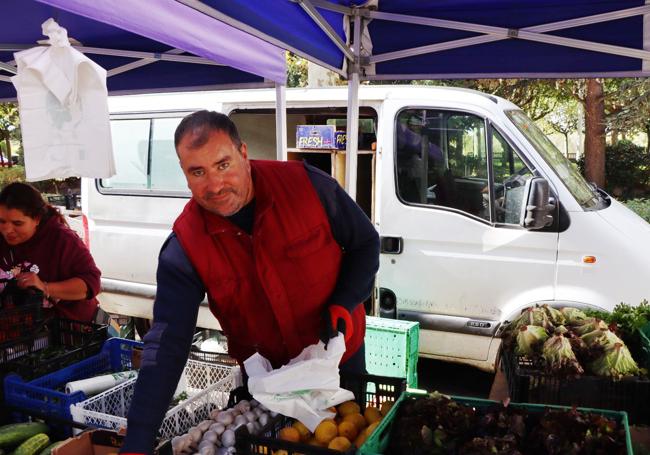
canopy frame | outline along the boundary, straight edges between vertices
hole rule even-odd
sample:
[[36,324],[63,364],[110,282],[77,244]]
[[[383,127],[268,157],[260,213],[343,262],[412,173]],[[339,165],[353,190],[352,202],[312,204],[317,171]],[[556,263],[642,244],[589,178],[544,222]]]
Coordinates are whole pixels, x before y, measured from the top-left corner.
[[[107,70],[107,78],[133,70],[160,61],[165,61],[214,66],[226,66],[205,58],[187,55],[178,55],[186,52],[181,49],[172,49],[159,53],[140,51],[109,49],[76,45],[71,46],[77,50],[86,54],[91,54],[130,58],[137,59],[132,62]],[[192,87],[192,90],[260,88],[273,87],[273,82],[266,80],[262,82],[250,82]],[[16,62],[12,60],[7,62],[0,61],[0,82],[11,83],[11,77],[17,73]],[[19,51],[35,47],[30,45],[6,43],[0,43],[0,51]],[[120,90],[111,92],[117,94],[160,92],[160,89],[143,90],[139,89],[134,91],[128,90]],[[183,87],[175,89],[164,89],[169,92],[187,90]],[[2,75],[2,71],[9,72],[10,76]]]
[[[342,69],[348,68],[347,76],[341,70],[326,65],[311,56],[306,56],[289,44],[277,39],[212,8],[207,8],[198,0],[176,0],[188,5],[202,5],[204,10],[209,9],[212,16],[317,63],[347,77],[349,82],[345,187],[352,198],[356,196],[357,144],[355,139],[358,131],[358,89],[360,80],[452,78],[469,76],[465,74],[432,74],[376,75],[372,69],[373,64],[504,40],[516,39],[640,59],[644,68],[650,61],[650,42],[650,26],[644,27],[644,49],[638,49],[554,35],[547,33],[571,28],[622,19],[640,15],[644,17],[644,24],[650,25],[650,4],[641,6],[520,28],[512,28],[484,25],[475,23],[377,11],[373,3],[348,7],[325,0],[294,0],[327,36],[344,54]],[[480,34],[476,36],[378,54],[361,57],[361,30],[371,19],[465,31]],[[354,37],[351,47],[344,46],[340,38],[315,7],[343,14],[346,21],[354,23]],[[634,72],[620,71],[608,75],[629,76]],[[471,75],[475,77],[495,77],[490,73]],[[598,76],[598,74],[582,73],[581,77]],[[500,74],[500,77],[508,77],[510,74]],[[511,76],[523,76],[519,73]],[[543,74],[548,77],[553,75]]]
[[372,56],[368,59],[368,63],[376,63],[473,45],[509,39],[519,39],[532,41],[630,57],[646,60],[650,60],[650,51],[629,48],[545,34],[546,32],[610,21],[650,13],[650,5],[644,6],[545,24],[517,29],[512,29],[455,21],[374,11],[368,11],[368,17],[375,19],[473,32],[485,34],[480,36],[406,49]]
[[289,44],[273,37],[259,30],[233,18],[205,4],[199,0],[176,0],[176,1],[204,14],[239,29],[278,47],[282,48],[311,61],[332,71],[346,78],[347,74],[340,68],[337,68],[329,64],[304,53],[300,50]]
[[[112,49],[107,49],[103,48],[72,45],[73,48],[85,54],[93,54],[120,57],[151,60],[151,62],[158,61],[167,61],[208,65],[217,66],[224,66],[224,65],[205,58],[187,55],[177,55],[178,52],[185,52],[179,49],[174,49],[160,53],[156,52],[152,52]],[[12,44],[4,44],[0,43],[0,51],[6,51],[15,52],[28,49],[35,47],[34,45]],[[50,45],[41,45],[45,47]]]
[[329,23],[325,20],[315,7],[311,4],[309,0],[296,0],[302,8],[327,36],[343,53],[349,60],[354,60],[354,55],[348,46],[343,41],[333,29]]

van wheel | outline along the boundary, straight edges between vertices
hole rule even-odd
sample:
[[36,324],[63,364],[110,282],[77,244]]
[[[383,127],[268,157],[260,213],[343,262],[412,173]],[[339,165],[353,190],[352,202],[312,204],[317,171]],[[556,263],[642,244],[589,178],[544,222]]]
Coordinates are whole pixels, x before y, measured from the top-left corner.
[[141,340],[142,340],[147,333],[151,328],[152,323],[151,320],[144,318],[133,318],[136,331]]

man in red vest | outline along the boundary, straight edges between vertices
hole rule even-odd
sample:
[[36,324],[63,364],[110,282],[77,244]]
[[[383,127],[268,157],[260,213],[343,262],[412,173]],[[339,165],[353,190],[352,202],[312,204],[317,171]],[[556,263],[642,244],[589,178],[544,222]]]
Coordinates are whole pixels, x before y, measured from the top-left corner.
[[200,303],[206,294],[210,307],[228,338],[229,353],[240,363],[257,351],[269,360],[275,368],[282,366],[308,346],[322,340],[326,343],[339,329],[345,334],[346,348],[340,367],[341,371],[365,372],[365,312],[363,302],[370,295],[379,262],[379,236],[367,217],[331,176],[302,162],[249,161],[247,147],[241,140],[235,126],[226,115],[201,110],[184,118],[175,132],[175,145],[192,197],[174,224],[172,233],[163,246],[159,258],[153,326],[146,336],[142,363],[128,418],[128,434],[121,453],[151,453],[155,437],[188,356]]

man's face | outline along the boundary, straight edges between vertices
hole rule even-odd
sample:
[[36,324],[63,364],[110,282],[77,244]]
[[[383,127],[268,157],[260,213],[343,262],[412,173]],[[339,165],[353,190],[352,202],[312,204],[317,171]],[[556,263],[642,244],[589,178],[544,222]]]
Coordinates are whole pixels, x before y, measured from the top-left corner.
[[212,213],[222,216],[231,216],[252,200],[254,193],[252,181],[250,164],[247,157],[247,149],[246,144],[242,143],[241,150],[237,149],[226,132],[220,131],[212,131],[207,142],[199,147],[190,148],[193,138],[192,132],[185,135],[178,145],[177,152],[180,160],[180,164],[194,198],[202,207]]

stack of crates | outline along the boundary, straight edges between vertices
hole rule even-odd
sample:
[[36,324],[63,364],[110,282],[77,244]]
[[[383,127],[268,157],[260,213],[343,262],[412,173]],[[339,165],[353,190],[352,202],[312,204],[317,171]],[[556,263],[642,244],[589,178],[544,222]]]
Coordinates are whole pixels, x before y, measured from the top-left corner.
[[409,388],[417,388],[418,384],[417,368],[419,344],[419,322],[405,321],[367,316],[366,323],[365,348],[366,352],[366,366],[368,373],[373,375],[405,378]]

